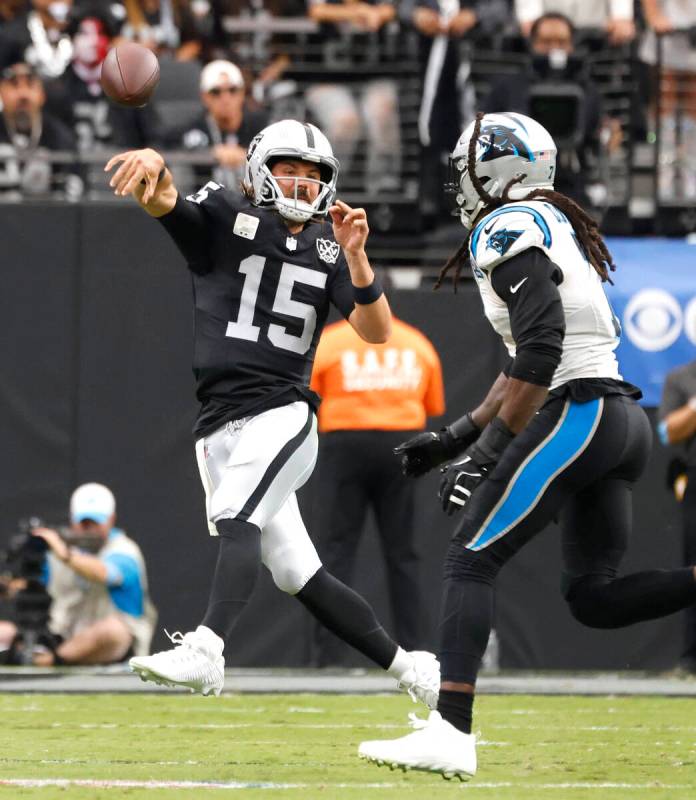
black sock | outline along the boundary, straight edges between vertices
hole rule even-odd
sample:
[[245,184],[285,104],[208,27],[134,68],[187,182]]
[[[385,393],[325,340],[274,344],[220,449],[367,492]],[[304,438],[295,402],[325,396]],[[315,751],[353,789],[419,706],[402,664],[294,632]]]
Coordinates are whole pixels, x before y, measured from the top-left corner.
[[451,724],[460,731],[467,734],[471,734],[474,694],[462,692],[444,690],[440,690],[437,710],[441,714],[442,718]]
[[372,660],[384,669],[389,669],[399,646],[386,633],[377,619],[371,606],[358,594],[333,576],[322,566],[295,596],[325,627]]
[[255,586],[261,561],[260,529],[251,523],[234,520],[222,520],[216,523],[220,537],[218,558],[213,579],[207,610],[202,623],[223,639],[227,638],[241,613],[247,604]]

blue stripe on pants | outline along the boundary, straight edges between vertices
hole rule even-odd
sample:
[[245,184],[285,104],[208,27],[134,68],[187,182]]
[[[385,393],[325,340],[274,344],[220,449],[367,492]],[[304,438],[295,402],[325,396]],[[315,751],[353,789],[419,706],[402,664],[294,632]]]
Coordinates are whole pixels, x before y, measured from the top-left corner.
[[510,481],[505,491],[467,548],[479,551],[505,534],[532,511],[555,476],[579,457],[589,443],[595,431],[603,410],[603,397],[586,403],[578,403],[568,400],[558,422],[553,430],[522,463]]

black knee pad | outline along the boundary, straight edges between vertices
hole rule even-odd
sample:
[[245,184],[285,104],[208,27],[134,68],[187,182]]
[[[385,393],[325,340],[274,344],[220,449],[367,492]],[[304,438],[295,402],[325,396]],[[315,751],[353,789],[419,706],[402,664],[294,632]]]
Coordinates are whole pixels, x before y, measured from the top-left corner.
[[455,537],[450,544],[444,564],[444,578],[457,581],[466,580],[473,580],[483,583],[493,583],[500,569],[501,565],[488,549],[474,551],[467,549],[461,540]]
[[612,610],[608,605],[604,596],[604,590],[610,582],[607,578],[595,575],[581,578],[573,582],[565,594],[565,598],[572,616],[583,625],[594,628],[614,628]]

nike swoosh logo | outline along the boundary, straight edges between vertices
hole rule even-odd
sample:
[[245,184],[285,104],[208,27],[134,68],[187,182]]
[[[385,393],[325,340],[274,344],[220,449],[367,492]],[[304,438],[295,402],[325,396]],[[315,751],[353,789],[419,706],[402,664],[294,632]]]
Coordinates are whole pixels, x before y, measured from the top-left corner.
[[490,233],[495,224],[495,221],[491,223],[486,227],[484,227],[483,231],[486,235]]
[[510,291],[512,294],[516,293],[525,282],[528,278],[528,276],[524,278],[521,281],[514,285],[510,285]]

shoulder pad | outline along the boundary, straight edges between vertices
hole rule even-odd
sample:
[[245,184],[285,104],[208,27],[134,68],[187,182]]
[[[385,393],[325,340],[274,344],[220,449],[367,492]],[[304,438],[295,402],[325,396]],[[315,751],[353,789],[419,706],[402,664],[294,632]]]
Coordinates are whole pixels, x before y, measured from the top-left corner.
[[536,247],[549,254],[549,249],[552,243],[552,221],[542,204],[537,202],[511,203],[490,213],[474,227],[470,241],[470,251],[473,264],[478,267],[489,269],[506,260],[532,247]]

